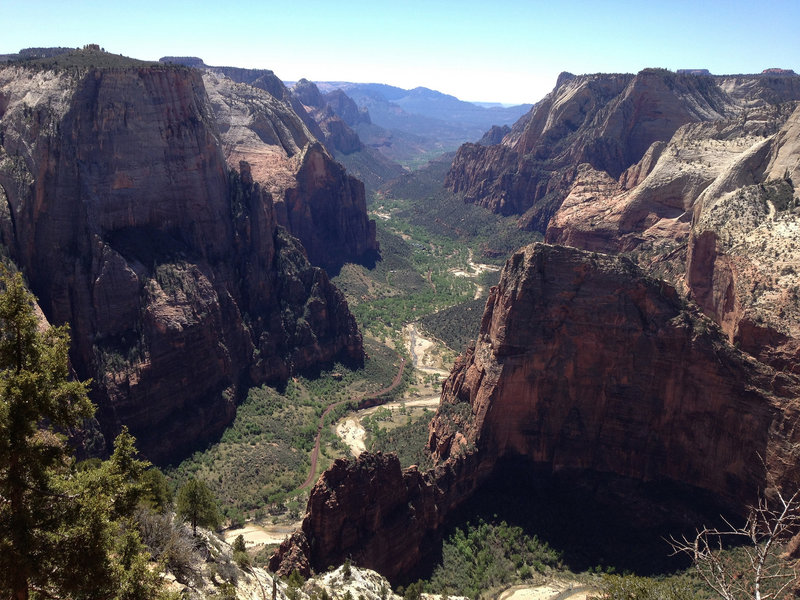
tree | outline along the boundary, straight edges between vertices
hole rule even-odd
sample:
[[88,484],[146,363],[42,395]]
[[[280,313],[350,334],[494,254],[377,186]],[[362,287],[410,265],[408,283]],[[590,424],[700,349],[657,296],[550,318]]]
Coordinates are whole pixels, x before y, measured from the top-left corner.
[[238,534],[232,545],[232,550],[235,552],[246,552],[246,544],[242,534]]
[[696,597],[688,585],[684,581],[662,580],[632,575],[611,575],[607,574],[602,576],[602,592],[598,599],[609,600],[692,600]]
[[141,475],[149,463],[136,459],[135,439],[124,429],[115,441],[113,454],[108,461],[92,460],[76,466],[64,435],[93,414],[94,408],[88,398],[88,382],[70,380],[68,361],[69,334],[67,326],[39,329],[33,306],[34,298],[25,288],[22,277],[0,270],[0,597],[26,600],[32,592],[43,598],[101,598],[130,600],[155,598],[161,585],[161,575],[152,572],[147,565],[148,558],[131,517],[142,495]]
[[192,527],[193,535],[196,536],[196,526],[214,527],[218,526],[220,519],[215,501],[211,492],[205,483],[192,477],[179,490],[177,495],[176,508],[178,515],[185,520],[190,521]]
[[54,487],[53,473],[65,470],[69,453],[62,432],[71,429],[93,414],[94,408],[88,398],[88,382],[70,380],[68,365],[69,332],[67,327],[51,327],[40,333],[33,306],[34,299],[26,289],[20,274],[10,275],[4,271],[0,276],[5,289],[0,296],[0,588],[18,600],[26,599],[32,586],[41,586],[49,574],[42,572],[43,562],[50,552],[54,509],[71,501]]
[[142,476],[142,482],[144,489],[144,495],[143,500],[151,509],[161,512],[165,511],[172,504],[172,493],[169,487],[166,477],[161,470],[155,467],[151,467],[144,472]]
[[[726,529],[706,528],[698,531],[694,539],[682,538],[669,540],[675,553],[685,553],[692,559],[695,569],[706,584],[726,600],[766,600],[779,598],[797,582],[798,574],[794,567],[781,557],[782,544],[797,532],[800,521],[800,489],[787,498],[776,486],[771,502],[762,496],[757,505],[750,508],[746,522],[742,527],[735,527],[726,520]],[[722,551],[728,543],[742,543],[746,561],[746,568],[733,564]]]

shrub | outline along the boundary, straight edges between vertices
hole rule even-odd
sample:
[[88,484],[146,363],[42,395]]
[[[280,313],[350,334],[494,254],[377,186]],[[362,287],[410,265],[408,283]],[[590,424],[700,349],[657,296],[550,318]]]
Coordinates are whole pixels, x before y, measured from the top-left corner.
[[219,586],[217,593],[217,597],[223,600],[236,600],[236,588],[234,584],[230,583],[224,583]]
[[437,592],[447,592],[477,598],[488,589],[506,585],[516,580],[531,579],[534,570],[541,571],[556,567],[561,555],[547,544],[526,534],[520,527],[508,525],[505,521],[495,524],[481,520],[476,524],[468,523],[464,529],[457,529],[445,542],[442,549],[442,562],[434,571],[430,581],[431,589]]
[[671,580],[660,580],[652,578],[629,575],[605,575],[603,578],[601,600],[693,600],[695,596],[689,587],[682,582]]
[[342,573],[344,581],[349,581],[352,575],[351,562],[349,558],[347,558],[343,566],[343,570]]
[[183,527],[177,525],[170,514],[158,514],[146,509],[140,509],[136,515],[136,520],[139,526],[139,532],[142,542],[148,549],[154,560],[161,561],[165,569],[173,574],[177,581],[185,584],[196,581],[199,575],[198,558],[194,551],[194,546],[190,532]]
[[248,569],[252,566],[252,562],[249,554],[245,551],[234,551],[233,555],[233,559],[236,564],[242,569]]

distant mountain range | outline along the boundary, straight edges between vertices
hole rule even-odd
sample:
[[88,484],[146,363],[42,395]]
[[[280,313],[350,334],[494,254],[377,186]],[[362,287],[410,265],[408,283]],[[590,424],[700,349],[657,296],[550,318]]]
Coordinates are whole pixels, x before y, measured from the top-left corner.
[[509,107],[465,102],[453,96],[422,87],[409,90],[385,84],[344,82],[315,82],[322,94],[339,89],[354,100],[359,107],[368,111],[372,123],[361,123],[353,127],[363,142],[382,151],[385,155],[405,165],[412,166],[444,152],[453,150],[466,141],[478,141],[488,129],[495,125],[511,125],[531,109],[532,105],[528,104]]
[[[529,111],[532,105],[528,104],[506,107],[498,103],[477,103],[467,102],[450,95],[424,87],[418,87],[410,90],[384,84],[340,82],[316,82],[322,92],[340,89],[346,93],[360,105],[369,108],[373,121],[383,126],[393,126],[410,115],[414,115],[477,127],[483,132],[493,125],[513,124],[521,115]],[[401,114],[393,107],[401,107]]]

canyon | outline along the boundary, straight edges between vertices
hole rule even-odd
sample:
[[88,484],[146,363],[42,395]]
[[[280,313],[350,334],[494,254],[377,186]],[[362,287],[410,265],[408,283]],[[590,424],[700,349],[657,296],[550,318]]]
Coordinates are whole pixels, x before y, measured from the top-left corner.
[[[710,510],[738,516],[759,496],[800,485],[798,416],[800,408],[800,199],[795,180],[800,154],[800,79],[789,72],[727,77],[647,69],[637,74],[560,75],[554,90],[511,127],[502,123],[456,152],[443,185],[465,202],[516,219],[520,229],[541,240],[513,252],[488,295],[479,331],[447,375],[425,447],[433,468],[403,467],[395,454],[361,452],[356,459],[335,459],[311,490],[303,523],[274,553],[269,567],[282,575],[316,573],[349,560],[399,582],[434,555],[455,513],[512,466],[523,481],[555,479],[575,482],[633,505],[633,521],[691,519],[695,500]],[[375,129],[368,113],[342,91],[300,80],[290,90],[269,70],[206,66],[200,59],[170,57],[146,64],[89,48],[26,62],[0,64],[0,238],[10,261],[23,271],[47,322],[72,326],[72,366],[80,379],[91,378],[100,438],[84,441],[95,454],[126,424],[145,457],[165,464],[220,436],[250,387],[265,383],[278,385],[335,361],[359,367],[365,359],[364,340],[348,303],[329,278],[356,262],[374,268],[381,258],[376,225],[367,215],[367,190],[355,172],[375,187],[397,175],[414,178],[359,136]],[[376,288],[381,299],[400,294],[404,285],[436,290],[431,271]],[[363,275],[349,296],[367,298],[373,284]],[[409,107],[431,90],[418,89],[403,100]],[[486,289],[477,280],[468,300],[481,300]],[[400,262],[383,264],[388,283]],[[468,248],[470,270],[478,253]]]
[[796,372],[798,355],[797,261],[798,195],[794,179],[798,161],[797,132],[800,79],[792,73],[731,76],[692,75],[649,69],[634,75],[560,75],[556,88],[496,143],[461,147],[445,182],[465,198],[494,211],[519,215],[519,226],[542,232],[546,241],[601,252],[626,254],[654,276],[666,278],[722,327],[730,342],[777,368]]
[[[46,318],[53,323],[70,323],[73,341],[71,359],[78,377],[95,379],[92,388],[100,429],[109,440],[122,424],[129,426],[145,456],[158,461],[181,455],[224,429],[233,417],[237,401],[252,383],[284,381],[293,372],[338,358],[359,363],[363,356],[361,335],[342,295],[330,282],[324,270],[308,262],[329,265],[377,251],[373,226],[366,217],[363,186],[333,161],[286,102],[256,88],[222,82],[197,70],[175,65],[146,64],[88,49],[76,52],[76,67],[13,63],[0,67],[0,234],[10,256],[25,274]],[[82,67],[78,59],[89,53],[94,63],[110,62],[107,67]],[[308,251],[279,224],[283,222],[309,243]],[[264,176],[265,163],[274,167]]]
[[[447,187],[464,195],[465,201],[478,203],[496,212],[520,215],[521,227],[544,233],[550,219],[559,208],[575,179],[578,167],[585,163],[617,180],[626,169],[641,161],[654,143],[668,141],[681,126],[691,123],[712,122],[742,116],[761,109],[800,99],[800,78],[792,76],[704,76],[674,73],[661,69],[646,69],[637,74],[560,75],[553,91],[523,116],[499,142],[491,145],[466,144],[459,149],[446,180]],[[769,123],[761,123],[763,129],[760,133],[767,133]]]
[[320,570],[345,558],[389,576],[390,580],[410,571],[430,552],[449,515],[509,460],[521,460],[539,474],[579,479],[599,475],[653,485],[676,485],[689,497],[712,497],[716,506],[734,512],[753,500],[757,491],[774,484],[785,489],[800,482],[800,472],[793,457],[798,441],[796,427],[800,379],[763,364],[728,343],[721,329],[664,282],[650,279],[628,259],[563,247],[535,244],[515,253],[507,262],[498,286],[490,293],[477,342],[457,361],[443,387],[440,406],[430,426],[428,446],[436,466],[425,473],[414,467],[402,470],[395,456],[363,453],[354,461],[337,461],[313,488],[302,529],[277,550],[270,567],[284,573],[300,568]]
[[[414,467],[404,470],[389,456],[361,454],[355,462],[337,462],[314,487],[301,530],[277,551],[270,566],[287,572],[295,568],[318,569],[345,556],[396,579],[424,560],[453,513],[511,461],[541,479],[602,480],[607,487],[624,489],[622,501],[643,503],[643,488],[673,489],[674,511],[688,515],[687,498],[703,498],[709,510],[740,515],[759,493],[795,489],[800,480],[796,465],[798,392],[798,263],[797,122],[800,79],[791,74],[717,77],[649,69],[635,75],[560,75],[555,90],[510,129],[494,128],[477,144],[466,144],[457,152],[444,184],[465,200],[501,214],[518,215],[520,227],[542,233],[547,243],[525,247],[507,260],[499,285],[492,289],[476,341],[457,361],[443,388],[439,410],[430,425],[428,449],[436,466],[425,473]],[[654,513],[652,505],[639,504],[639,516],[665,511],[666,499]],[[354,491],[360,489],[369,502],[360,502]]]

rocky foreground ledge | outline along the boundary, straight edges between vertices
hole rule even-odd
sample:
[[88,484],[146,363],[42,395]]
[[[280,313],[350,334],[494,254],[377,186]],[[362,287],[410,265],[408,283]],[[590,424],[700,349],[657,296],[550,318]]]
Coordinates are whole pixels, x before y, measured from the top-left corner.
[[401,471],[397,457],[365,454],[355,461],[337,461],[313,487],[302,529],[277,550],[269,567],[280,572],[322,570],[351,556],[353,563],[379,571],[391,579],[409,571],[439,537],[442,525],[455,508],[472,496],[503,459],[524,458],[541,473],[604,475],[698,492],[728,510],[740,511],[770,484],[787,487],[800,483],[796,454],[800,435],[796,430],[800,393],[799,378],[761,363],[730,345],[718,327],[664,282],[647,277],[628,259],[556,246],[535,243],[515,253],[506,263],[499,285],[491,291],[476,344],[459,358],[443,388],[441,404],[430,426],[429,446],[436,467],[422,474],[415,466]]

